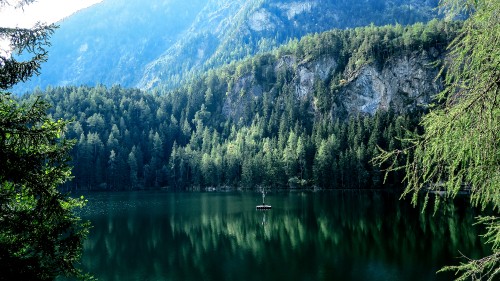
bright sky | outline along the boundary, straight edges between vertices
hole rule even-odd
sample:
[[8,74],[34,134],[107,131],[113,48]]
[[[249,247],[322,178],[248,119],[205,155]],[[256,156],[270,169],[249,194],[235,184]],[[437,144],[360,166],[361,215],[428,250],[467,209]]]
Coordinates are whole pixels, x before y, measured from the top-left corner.
[[[54,23],[70,15],[79,10],[90,6],[97,3],[102,2],[102,0],[38,0],[35,2],[26,6],[22,9],[16,9],[7,6],[0,9],[0,27],[31,27],[37,22]],[[17,4],[18,0],[6,0],[14,6]]]

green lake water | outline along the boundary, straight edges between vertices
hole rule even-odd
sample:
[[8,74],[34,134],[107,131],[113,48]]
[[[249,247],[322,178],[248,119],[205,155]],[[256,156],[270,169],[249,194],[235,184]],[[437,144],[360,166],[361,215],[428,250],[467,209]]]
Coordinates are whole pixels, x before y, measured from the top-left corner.
[[273,207],[268,211],[257,211],[254,207],[262,202],[259,192],[236,192],[149,192],[93,193],[84,195],[90,202],[80,215],[92,222],[93,227],[89,238],[85,243],[82,267],[100,280],[177,280],[181,281],[222,280],[268,280],[272,281],[317,280],[452,280],[453,274],[435,274],[442,265],[458,264],[460,253],[472,257],[478,257],[486,253],[478,237],[482,230],[471,225],[478,212],[467,207],[466,201],[445,205],[433,217],[432,212],[422,214],[407,201],[400,201],[397,194],[381,192],[277,192],[268,194],[265,201]]

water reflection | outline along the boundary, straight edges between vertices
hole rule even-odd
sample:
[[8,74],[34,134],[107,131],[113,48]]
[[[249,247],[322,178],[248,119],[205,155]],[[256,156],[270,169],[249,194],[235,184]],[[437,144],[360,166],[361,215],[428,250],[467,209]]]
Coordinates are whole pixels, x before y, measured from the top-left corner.
[[437,215],[423,214],[409,206],[408,202],[400,202],[396,195],[381,193],[345,193],[322,192],[318,193],[279,193],[269,194],[267,199],[272,202],[273,209],[268,211],[256,211],[255,206],[261,198],[259,193],[131,193],[90,195],[90,208],[83,215],[91,220],[94,226],[90,238],[85,244],[84,267],[94,273],[101,280],[342,280],[449,280],[450,276],[440,274],[436,276],[435,271],[443,265],[458,262],[459,250],[465,254],[476,257],[485,254],[478,237],[478,229],[471,226],[475,212],[462,203],[445,205]]

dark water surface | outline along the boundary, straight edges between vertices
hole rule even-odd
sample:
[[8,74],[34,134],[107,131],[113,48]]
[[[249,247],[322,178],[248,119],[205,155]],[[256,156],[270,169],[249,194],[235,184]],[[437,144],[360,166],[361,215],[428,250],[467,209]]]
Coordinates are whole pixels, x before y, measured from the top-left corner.
[[408,200],[399,201],[396,194],[380,192],[278,192],[268,194],[265,201],[274,207],[269,211],[256,211],[255,206],[261,203],[261,195],[256,192],[129,192],[125,193],[95,193],[85,195],[90,202],[81,215],[93,223],[90,237],[84,246],[83,269],[91,272],[100,280],[177,280],[181,281],[222,280],[270,280],[274,281],[307,280],[452,280],[453,274],[435,274],[442,265],[458,264],[460,253],[473,257],[484,255],[483,247],[477,235],[482,231],[472,225],[476,213],[463,202],[443,206],[440,212],[433,216],[431,212],[424,214],[410,206]]

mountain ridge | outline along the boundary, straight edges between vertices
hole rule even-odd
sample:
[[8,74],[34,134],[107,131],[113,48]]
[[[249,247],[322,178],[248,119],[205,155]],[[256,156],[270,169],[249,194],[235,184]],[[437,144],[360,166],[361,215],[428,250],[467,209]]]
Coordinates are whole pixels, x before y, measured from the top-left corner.
[[437,0],[416,1],[388,0],[370,0],[360,3],[343,0],[327,2],[315,0],[300,1],[276,0],[245,1],[241,0],[229,1],[202,0],[186,1],[165,0],[161,1],[128,1],[106,0],[65,19],[52,38],[49,61],[43,65],[41,76],[33,78],[30,82],[17,86],[13,91],[20,93],[39,87],[66,85],[91,85],[102,84],[110,86],[117,84],[127,87],[153,88],[157,86],[169,89],[179,86],[181,82],[204,71],[259,53],[268,51],[295,38],[300,38],[306,34],[338,28],[354,27],[374,23],[378,25],[398,22],[405,24],[420,21],[425,22],[437,16],[436,11],[432,10],[437,4]]

